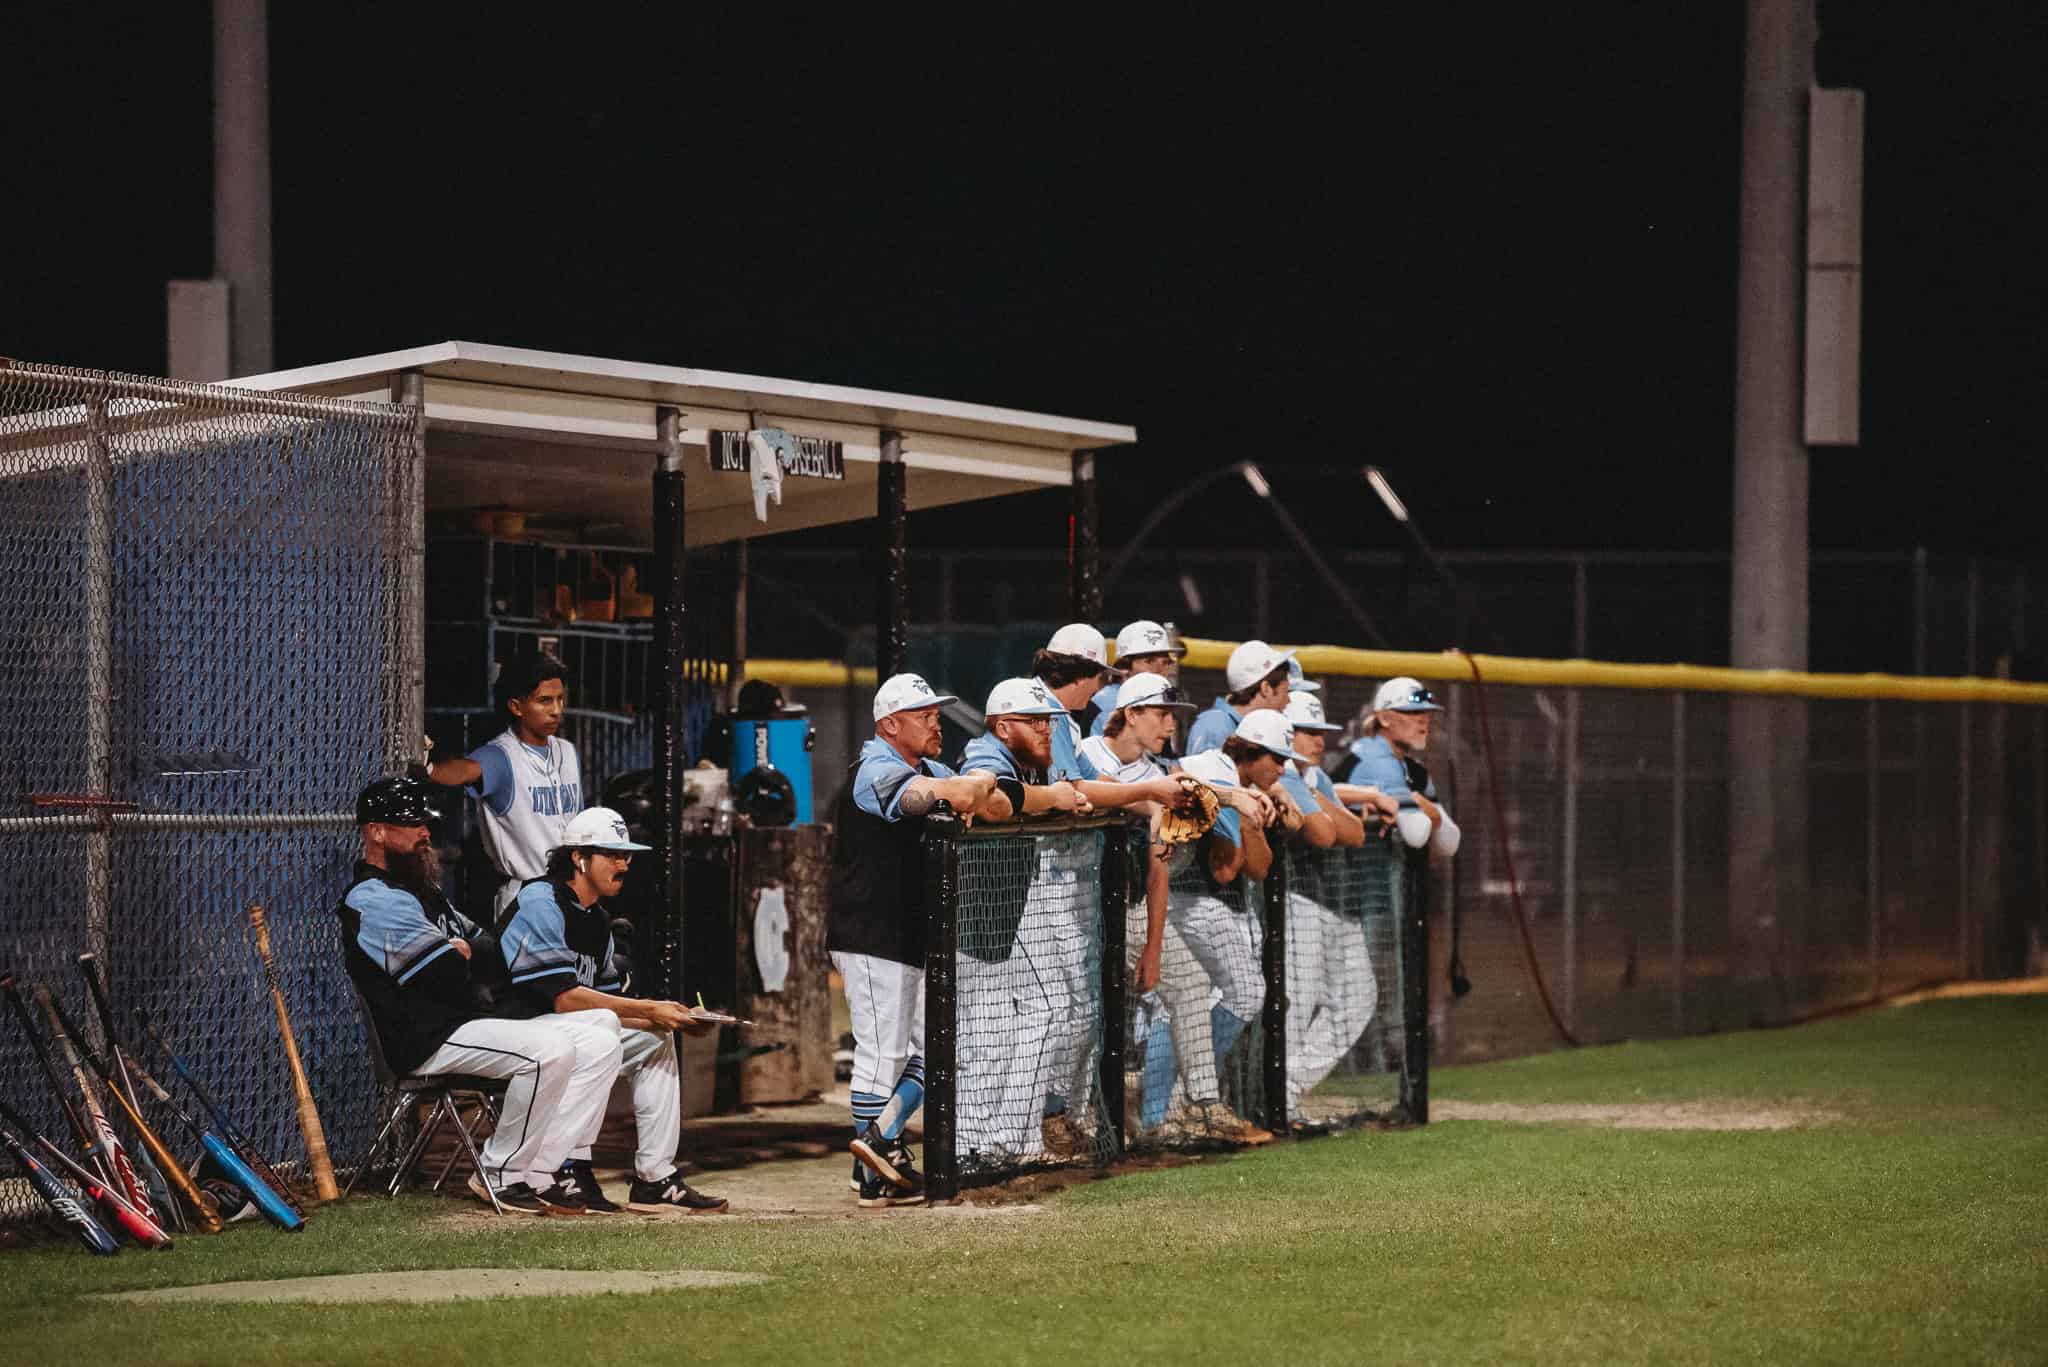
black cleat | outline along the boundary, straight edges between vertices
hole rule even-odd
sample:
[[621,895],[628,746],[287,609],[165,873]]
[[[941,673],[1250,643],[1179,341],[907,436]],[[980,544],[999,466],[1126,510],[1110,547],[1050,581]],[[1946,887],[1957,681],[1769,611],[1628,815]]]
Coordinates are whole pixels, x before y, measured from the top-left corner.
[[708,1196],[689,1187],[678,1170],[658,1182],[646,1182],[635,1178],[630,1189],[626,1209],[644,1213],[663,1213],[677,1211],[691,1215],[724,1213],[730,1205],[726,1199]]
[[892,1149],[900,1149],[901,1145],[884,1137],[875,1123],[870,1121],[851,1142],[850,1149],[856,1159],[867,1168],[870,1174],[877,1175],[894,1186],[901,1188],[907,1185],[902,1174],[890,1160]]
[[591,1160],[570,1160],[557,1173],[558,1185],[571,1189],[580,1197],[584,1210],[591,1214],[618,1214],[623,1208],[607,1196],[595,1176]]
[[[507,1214],[545,1215],[550,1212],[526,1182],[506,1184],[496,1189],[497,1205]],[[491,1192],[483,1178],[473,1173],[467,1183],[470,1192],[487,1206],[491,1205]]]
[[877,1175],[871,1175],[861,1186],[857,1203],[863,1209],[878,1209],[924,1202],[924,1185],[914,1171],[908,1174],[911,1181],[908,1187],[890,1181]]

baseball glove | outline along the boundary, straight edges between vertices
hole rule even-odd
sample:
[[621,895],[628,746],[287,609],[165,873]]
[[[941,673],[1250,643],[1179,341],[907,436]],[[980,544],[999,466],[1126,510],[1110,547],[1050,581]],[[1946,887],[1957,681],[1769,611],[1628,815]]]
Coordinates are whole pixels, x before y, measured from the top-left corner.
[[1220,811],[1220,800],[1213,789],[1192,776],[1182,774],[1174,776],[1182,790],[1182,798],[1161,814],[1158,836],[1160,842],[1169,846],[1182,844],[1198,840],[1212,828]]

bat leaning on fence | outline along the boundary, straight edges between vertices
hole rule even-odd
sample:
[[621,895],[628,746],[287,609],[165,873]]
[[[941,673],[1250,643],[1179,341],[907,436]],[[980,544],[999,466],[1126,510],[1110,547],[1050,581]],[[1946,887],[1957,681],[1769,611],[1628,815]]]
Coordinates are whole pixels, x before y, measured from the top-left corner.
[[144,1247],[166,1251],[173,1246],[170,1235],[118,1194],[103,1178],[75,1160],[46,1136],[35,1130],[28,1120],[4,1101],[0,1101],[0,1116],[20,1139],[39,1148],[74,1180],[99,1209],[103,1224],[115,1227]]
[[[99,962],[95,954],[88,952],[77,955],[76,964],[87,985],[90,997],[97,1010],[104,1037],[110,1045],[117,1039],[105,989],[99,971]],[[140,1174],[147,1182],[146,1190],[154,1197],[157,1192],[163,1193],[161,1204],[174,1220],[180,1215],[177,1203],[170,1195],[167,1180],[145,1155],[137,1163]],[[116,1076],[108,1085],[118,1089],[136,1111],[140,1111],[139,1097],[117,1053],[114,1060]]]
[[47,987],[37,987],[36,998],[51,1021],[52,1033],[68,1061],[83,1077],[84,1069],[78,1058],[82,1052],[89,1059],[128,1120],[146,1151],[150,1154],[175,1193],[191,1211],[201,1232],[218,1233],[224,1225],[214,1202],[198,1185],[130,1099],[120,1093],[102,1061],[90,1050],[70,1024],[61,1007]]
[[171,1094],[138,1066],[136,1072],[151,1092],[198,1140],[206,1156],[218,1167],[227,1179],[242,1189],[268,1220],[287,1231],[296,1232],[304,1228],[304,1219],[297,1209],[260,1177],[219,1136],[196,1121]]
[[128,1201],[160,1223],[161,1218],[124,1146],[116,1135],[97,1096],[92,1080],[78,1056],[69,1033],[61,1023],[61,1011],[47,987],[38,985],[33,992],[45,1016],[52,1039],[70,1071],[82,1102],[82,1114],[98,1149],[111,1169],[110,1181]]
[[33,1019],[19,985],[11,973],[0,977],[0,990],[7,998],[21,1032],[40,1066],[51,1093],[67,1120],[79,1149],[92,1163],[104,1181],[118,1187],[120,1183],[111,1156],[101,1148],[78,1103],[64,1087],[49,1053],[48,1047]]
[[34,1157],[23,1140],[9,1127],[0,1124],[0,1140],[23,1170],[34,1189],[53,1213],[71,1230],[90,1251],[101,1256],[111,1256],[119,1252],[118,1242],[63,1183]]
[[318,1199],[324,1202],[339,1200],[339,1192],[319,1115],[296,1043],[287,1007],[272,953],[264,909],[260,904],[251,903],[247,911],[279,1026],[293,1085],[299,1125],[306,1144],[309,1165]]
[[[169,1062],[176,1074],[198,1099],[212,1120],[217,1132],[234,1152],[297,1213],[304,1216],[305,1210],[291,1186],[260,1153],[179,1055],[173,1051],[154,1027],[146,1013],[136,1007],[130,1014],[144,1035]],[[136,1072],[156,1090],[161,1090],[137,1065]]]

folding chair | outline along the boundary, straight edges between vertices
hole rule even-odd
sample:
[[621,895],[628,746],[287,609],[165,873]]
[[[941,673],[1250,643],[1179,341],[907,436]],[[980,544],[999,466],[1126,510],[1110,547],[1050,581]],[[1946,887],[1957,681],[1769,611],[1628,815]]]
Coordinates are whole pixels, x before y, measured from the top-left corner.
[[[478,1145],[458,1106],[463,1099],[476,1105],[478,1118],[488,1118],[494,1129],[498,1119],[497,1102],[505,1094],[505,1080],[466,1075],[398,1076],[388,1066],[373,1017],[359,990],[355,1000],[364,1025],[371,1060],[383,1095],[396,1094],[397,1102],[360,1163],[356,1165],[342,1194],[346,1198],[408,1108],[426,1100],[432,1102],[430,1113],[392,1173],[386,1195],[393,1198],[406,1183],[444,1119],[452,1119],[463,1148],[480,1177],[483,1173]],[[438,1193],[451,1171],[457,1154],[451,1152],[431,1188]],[[504,1214],[488,1176],[483,1179],[495,1211]]]

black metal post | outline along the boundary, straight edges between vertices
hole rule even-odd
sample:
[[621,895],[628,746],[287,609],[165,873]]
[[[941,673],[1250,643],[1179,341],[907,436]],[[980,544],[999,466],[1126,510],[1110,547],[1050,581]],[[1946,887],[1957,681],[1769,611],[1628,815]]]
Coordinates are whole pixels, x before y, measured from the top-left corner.
[[957,1073],[957,976],[959,845],[962,824],[947,803],[939,802],[925,819],[923,841],[926,931],[926,1004],[924,1144],[927,1199],[932,1203],[949,1202],[959,1194],[959,1174],[956,1137]]
[[1074,621],[1097,622],[1104,611],[1100,572],[1099,505],[1093,451],[1077,451],[1072,454],[1071,510],[1069,569],[1070,616]]
[[1110,1155],[1120,1155],[1124,1148],[1126,1022],[1128,1018],[1126,960],[1126,913],[1132,891],[1132,847],[1143,847],[1143,839],[1132,825],[1118,824],[1105,828],[1101,875],[1101,920],[1102,974],[1100,1083],[1106,1122],[1111,1136]]
[[1429,1015],[1429,953],[1426,911],[1429,885],[1427,853],[1412,850],[1402,856],[1400,920],[1399,924],[1404,1042],[1400,1101],[1410,1124],[1428,1123]]
[[907,485],[900,433],[882,431],[878,473],[877,512],[881,541],[881,559],[878,588],[876,628],[876,664],[878,680],[885,680],[907,669],[908,623],[906,544]]
[[656,870],[653,882],[652,923],[643,934],[652,953],[651,986],[658,995],[674,996],[682,991],[684,903],[682,869],[682,820],[686,756],[684,748],[685,692],[684,666],[685,490],[681,413],[673,407],[657,409],[658,450],[653,478],[654,634],[649,666],[654,673],[648,692],[655,710],[652,857]]
[[1286,1134],[1288,1127],[1286,1047],[1287,986],[1285,969],[1287,894],[1290,855],[1286,849],[1275,849],[1269,876],[1261,883],[1263,928],[1262,968],[1266,989],[1262,1023],[1263,1031],[1262,1086],[1265,1113],[1256,1122],[1275,1133]]

